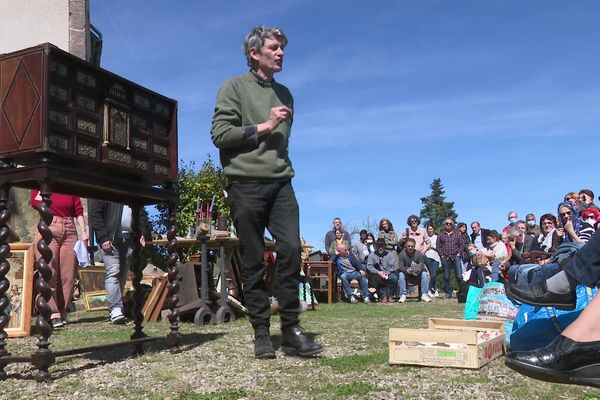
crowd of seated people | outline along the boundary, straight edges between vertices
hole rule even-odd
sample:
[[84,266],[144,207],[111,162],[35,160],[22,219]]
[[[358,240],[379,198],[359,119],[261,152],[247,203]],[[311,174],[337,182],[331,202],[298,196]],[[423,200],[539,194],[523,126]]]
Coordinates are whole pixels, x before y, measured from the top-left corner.
[[[407,286],[419,287],[418,299],[427,303],[441,295],[436,283],[438,271],[442,267],[444,299],[451,299],[453,294],[452,273],[456,276],[457,298],[465,298],[467,285],[472,274],[477,273],[487,281],[503,282],[508,285],[524,285],[540,279],[544,279],[561,270],[561,263],[585,244],[594,234],[600,221],[600,210],[593,202],[594,194],[591,190],[585,189],[578,192],[568,192],[557,208],[557,214],[547,213],[541,216],[538,225],[534,214],[527,214],[523,221],[514,210],[508,213],[508,224],[500,231],[482,228],[478,221],[472,221],[470,235],[467,224],[461,222],[455,225],[453,218],[446,218],[438,233],[433,225],[420,226],[421,219],[413,214],[407,218],[407,228],[399,234],[394,229],[393,223],[387,218],[382,218],[379,223],[377,240],[373,234],[364,229],[360,231],[358,240],[351,245],[349,232],[344,229],[341,219],[336,217],[331,231],[327,232],[325,242],[329,256],[337,264],[337,272],[344,289],[344,296],[349,302],[356,303],[360,297],[367,303],[373,301],[406,303]],[[351,280],[356,280],[360,290],[351,290]]]

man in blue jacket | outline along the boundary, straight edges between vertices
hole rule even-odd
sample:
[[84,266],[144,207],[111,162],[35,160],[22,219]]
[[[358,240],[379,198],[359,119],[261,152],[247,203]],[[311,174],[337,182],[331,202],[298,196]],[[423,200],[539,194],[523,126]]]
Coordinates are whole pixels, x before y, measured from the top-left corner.
[[342,243],[337,246],[336,251],[337,249],[336,263],[339,277],[342,283],[345,296],[352,303],[356,303],[359,301],[353,296],[350,283],[354,279],[358,280],[363,295],[364,303],[370,303],[370,293],[368,289],[368,285],[365,268],[355,256],[349,251],[347,246]]

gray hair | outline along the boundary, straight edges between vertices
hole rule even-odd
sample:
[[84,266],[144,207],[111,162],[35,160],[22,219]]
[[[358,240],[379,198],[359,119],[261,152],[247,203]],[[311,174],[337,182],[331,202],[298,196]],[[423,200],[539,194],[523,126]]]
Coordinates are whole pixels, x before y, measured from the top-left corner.
[[254,48],[258,52],[264,45],[266,38],[275,38],[280,42],[282,47],[286,46],[288,42],[287,36],[285,34],[282,30],[276,27],[268,27],[261,25],[254,27],[251,32],[246,35],[243,44],[242,49],[247,60],[247,65],[252,68],[253,64],[253,60],[250,55],[250,49]]
[[511,227],[507,232],[508,237],[511,238],[519,238],[523,236],[524,234],[521,230],[516,227],[516,223],[515,226]]

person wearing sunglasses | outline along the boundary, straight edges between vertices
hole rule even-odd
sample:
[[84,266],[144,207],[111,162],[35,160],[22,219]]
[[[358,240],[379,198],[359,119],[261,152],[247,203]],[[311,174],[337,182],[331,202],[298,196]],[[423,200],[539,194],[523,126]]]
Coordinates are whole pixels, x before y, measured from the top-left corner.
[[452,287],[450,281],[451,272],[452,270],[456,273],[457,287],[461,287],[460,282],[462,274],[462,269],[461,256],[463,248],[463,241],[461,233],[455,230],[453,218],[446,218],[444,221],[444,226],[443,230],[438,236],[437,245],[437,249],[441,259],[444,273],[444,281],[445,299],[450,299],[452,296]]

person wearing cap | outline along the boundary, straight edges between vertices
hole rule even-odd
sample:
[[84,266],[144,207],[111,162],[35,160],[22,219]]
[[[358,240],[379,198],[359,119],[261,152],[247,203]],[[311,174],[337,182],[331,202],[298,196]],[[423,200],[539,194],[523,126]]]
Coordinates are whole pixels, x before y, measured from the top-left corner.
[[398,279],[399,279],[397,262],[398,258],[393,253],[386,250],[386,241],[382,238],[378,238],[376,242],[376,251],[368,256],[367,261],[367,269],[369,273],[369,286],[376,288],[378,296],[382,303],[386,303],[393,302],[393,295],[398,286]]

